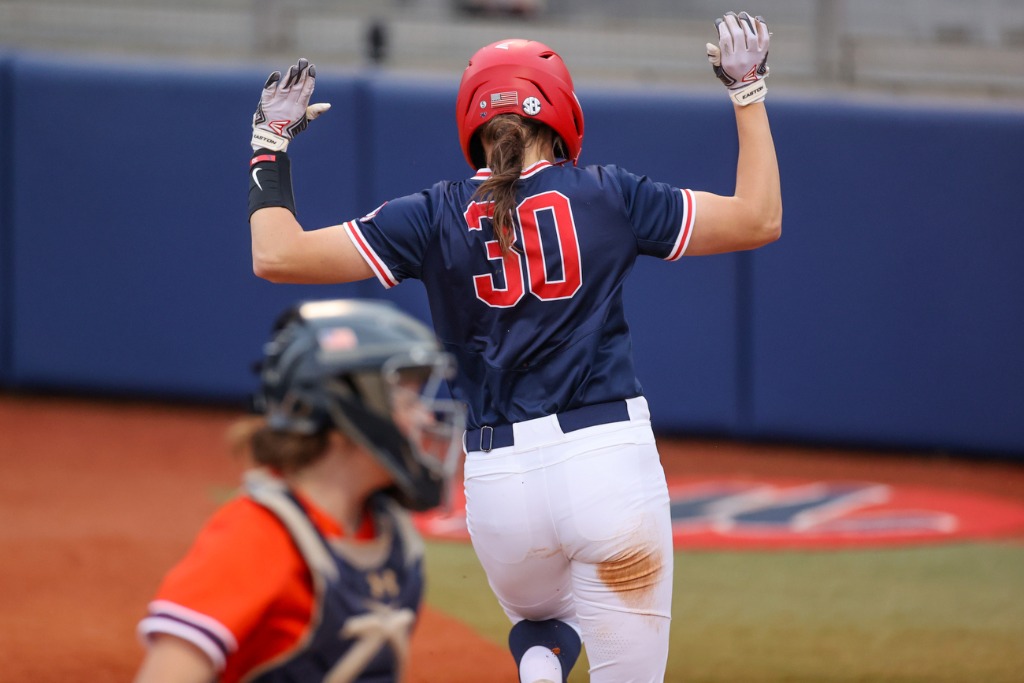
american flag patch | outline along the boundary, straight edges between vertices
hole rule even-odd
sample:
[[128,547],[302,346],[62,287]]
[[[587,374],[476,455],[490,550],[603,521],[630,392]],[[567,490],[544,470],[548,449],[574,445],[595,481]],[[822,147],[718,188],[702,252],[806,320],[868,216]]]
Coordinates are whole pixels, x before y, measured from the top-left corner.
[[491,107],[494,108],[518,105],[518,93],[514,91],[491,93],[490,100]]
[[318,332],[318,341],[322,350],[326,352],[337,352],[355,349],[358,345],[358,337],[352,328],[342,327],[330,329],[322,330]]

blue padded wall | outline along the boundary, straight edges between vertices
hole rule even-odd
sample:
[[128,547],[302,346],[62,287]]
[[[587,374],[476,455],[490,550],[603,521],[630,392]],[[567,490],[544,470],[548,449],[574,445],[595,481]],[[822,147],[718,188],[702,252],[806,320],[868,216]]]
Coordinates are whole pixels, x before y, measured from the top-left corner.
[[771,109],[783,178],[785,209],[783,237],[776,247],[754,253],[753,321],[754,415],[752,434],[857,443],[1015,452],[1024,454],[1024,344],[1024,231],[1016,186],[1024,153],[1024,113],[773,103]]
[[[235,396],[252,388],[251,362],[260,356],[262,342],[276,313],[295,299],[326,295],[325,288],[280,287],[259,280],[252,274],[246,204],[250,121],[265,74],[122,68],[25,58],[13,63],[14,125],[13,231],[17,284],[14,291],[13,383],[22,386],[190,396]],[[357,131],[343,105],[307,132],[306,148],[295,151],[300,216],[326,222],[331,208],[344,215],[356,210],[352,189],[358,161],[349,153],[311,154],[317,144],[349,151]],[[324,79],[318,93],[338,103],[353,102],[352,83]],[[320,208],[308,196],[330,197],[330,205]],[[331,289],[330,294],[358,290],[358,286]]]
[[[11,346],[13,337],[12,320],[12,302],[14,278],[12,233],[10,223],[10,217],[13,204],[9,189],[11,184],[12,162],[9,154],[0,155],[0,388],[9,381],[11,362]],[[10,109],[12,105],[10,86],[11,57],[0,52],[0,149],[10,149],[14,134],[10,119]]]
[[[1024,455],[1024,268],[1024,231],[1016,201],[1020,159],[1024,157],[1024,112],[785,100],[776,96],[768,104],[782,172],[785,213],[782,240],[754,252],[683,259],[675,264],[642,258],[626,286],[626,304],[638,370],[658,431]],[[243,68],[210,70],[158,64],[133,67],[23,55],[0,57],[0,138],[7,152],[0,163],[0,387],[239,399],[255,386],[250,370],[277,313],[298,300],[342,296],[385,298],[429,322],[427,301],[420,282],[410,282],[386,291],[374,280],[339,286],[286,286],[267,283],[252,275],[246,205],[249,124],[266,73]],[[308,230],[362,216],[386,200],[470,174],[457,144],[454,108],[457,78],[424,81],[369,73],[319,76],[315,100],[334,104],[290,149],[299,218]],[[581,163],[612,163],[681,187],[730,194],[735,176],[735,125],[728,100],[660,91],[580,88],[587,123]]]

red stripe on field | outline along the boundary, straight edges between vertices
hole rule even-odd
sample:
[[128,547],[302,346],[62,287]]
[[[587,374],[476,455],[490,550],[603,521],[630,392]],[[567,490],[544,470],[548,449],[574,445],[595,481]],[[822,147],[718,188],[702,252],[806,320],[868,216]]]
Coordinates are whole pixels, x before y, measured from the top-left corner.
[[[863,482],[781,479],[688,478],[674,477],[669,479],[670,494],[676,515],[674,519],[674,542],[678,549],[846,549],[998,539],[1024,539],[1024,503],[978,492],[956,491],[934,487]],[[417,515],[417,525],[427,537],[468,540],[464,510],[464,500],[460,489],[453,498],[452,513],[445,515],[436,512]]]

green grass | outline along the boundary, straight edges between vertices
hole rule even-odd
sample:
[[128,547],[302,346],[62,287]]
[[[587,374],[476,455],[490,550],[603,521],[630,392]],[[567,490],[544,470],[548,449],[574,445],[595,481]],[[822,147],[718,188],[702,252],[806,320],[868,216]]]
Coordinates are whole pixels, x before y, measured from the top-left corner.
[[[1024,545],[1006,543],[979,543],[869,551],[817,552],[677,552],[672,645],[666,681],[693,683],[863,683],[1019,683],[1024,680]],[[428,603],[474,627],[483,637],[504,645],[508,626],[468,543],[428,542]],[[587,682],[585,659],[579,662],[570,683]]]

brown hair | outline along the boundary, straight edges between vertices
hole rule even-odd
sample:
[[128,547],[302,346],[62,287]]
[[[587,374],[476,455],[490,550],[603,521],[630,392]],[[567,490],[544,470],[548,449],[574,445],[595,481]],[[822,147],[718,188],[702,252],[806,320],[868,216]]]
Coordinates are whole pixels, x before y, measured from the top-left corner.
[[329,432],[324,432],[312,435],[305,435],[272,431],[261,416],[239,420],[229,429],[227,437],[234,453],[247,453],[254,464],[269,467],[283,474],[295,473],[319,459],[327,452]]
[[554,144],[556,136],[547,125],[512,114],[505,114],[496,117],[482,127],[480,133],[481,141],[491,146],[487,162],[492,173],[475,192],[474,199],[494,202],[492,218],[495,236],[504,254],[512,249],[515,238],[514,214],[516,203],[516,183],[522,173],[526,150],[534,141],[545,138]]

